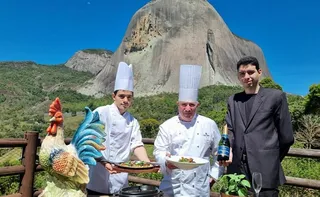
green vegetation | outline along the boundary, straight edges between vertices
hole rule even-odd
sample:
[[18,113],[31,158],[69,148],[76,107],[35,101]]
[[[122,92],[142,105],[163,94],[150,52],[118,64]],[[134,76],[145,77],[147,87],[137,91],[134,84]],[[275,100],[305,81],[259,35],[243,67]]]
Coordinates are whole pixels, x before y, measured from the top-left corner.
[[47,124],[42,115],[47,112],[48,106],[55,96],[59,95],[76,103],[79,99],[88,99],[85,96],[77,94],[74,90],[93,76],[90,73],[74,71],[62,65],[54,66],[44,66],[38,65],[32,62],[1,62],[0,67],[0,138],[9,137],[23,137],[23,133],[29,130],[42,131]]
[[305,103],[305,113],[310,114],[315,114],[320,115],[320,84],[313,84],[309,89],[309,93],[306,98]]
[[[65,120],[65,127],[66,137],[71,137],[73,133],[83,119],[83,111],[85,106],[95,109],[96,107],[112,103],[111,94],[99,99],[77,93],[76,88],[80,86],[93,76],[90,73],[80,72],[69,69],[63,65],[53,66],[44,66],[38,65],[32,62],[6,62],[0,64],[0,138],[12,138],[10,137],[22,138],[24,133],[31,130],[40,132],[41,137],[45,135],[45,130],[48,125],[48,109],[49,105],[55,97],[60,97],[62,104]],[[297,138],[294,146],[302,148],[320,148],[318,143],[320,138],[319,123],[319,95],[320,85],[313,85],[310,89],[309,94],[305,97],[294,95],[287,95],[290,113],[292,117],[292,121]],[[158,95],[143,97],[136,97],[133,106],[130,111],[137,119],[140,123],[143,137],[155,138],[158,130],[158,126],[166,120],[177,114],[177,108],[176,103],[178,96],[176,93],[163,93]],[[206,116],[216,121],[219,127],[222,128],[226,112],[226,102],[229,96],[243,89],[238,86],[231,86],[215,85],[200,89],[199,94],[199,100],[201,104],[198,112],[202,115]],[[308,159],[287,157],[283,162],[283,166],[287,176],[316,179],[320,181],[320,164],[319,159]],[[0,149],[0,166],[16,165],[20,163],[21,150],[11,149]],[[12,193],[15,193],[18,186],[19,176],[0,177],[0,195]],[[315,196],[320,195],[318,191],[287,186],[280,188],[283,196],[294,196],[297,194],[308,196],[314,195]],[[35,184],[35,188],[43,188],[47,176],[45,172],[37,173]],[[161,180],[162,175],[158,173],[140,174],[137,176]],[[264,86],[280,89],[282,87],[274,86],[273,81],[267,80],[263,80]],[[148,155],[152,157],[153,146],[147,146]]]
[[140,128],[143,132],[144,130],[144,137],[147,138],[155,138],[157,135],[160,123],[155,119],[144,119],[140,121]]
[[278,84],[277,84],[269,77],[267,77],[265,78],[260,81],[260,85],[263,87],[268,88],[272,88],[282,90],[282,87]]
[[[15,175],[13,176],[8,176],[0,177],[0,195],[6,195],[10,194],[17,193],[19,188],[19,183],[20,179],[19,175]],[[12,162],[6,162],[0,163],[0,168],[2,167],[9,166],[20,165],[20,161],[16,160],[18,161]]]
[[103,49],[85,49],[81,51],[83,51],[83,52],[91,54],[96,54],[100,55],[107,54],[113,54],[113,52],[109,50]]
[[218,180],[215,187],[217,192],[220,193],[224,193],[228,195],[240,196],[244,196],[244,197],[248,196],[249,188],[251,188],[251,186],[248,180],[246,180],[245,175],[241,174],[237,175],[238,174],[227,174],[222,176],[218,179]]

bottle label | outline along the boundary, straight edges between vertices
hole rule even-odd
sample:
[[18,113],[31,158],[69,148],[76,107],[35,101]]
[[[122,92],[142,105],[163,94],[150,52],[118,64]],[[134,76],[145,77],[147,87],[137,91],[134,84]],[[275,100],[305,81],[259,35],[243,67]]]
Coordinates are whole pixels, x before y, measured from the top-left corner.
[[218,155],[225,155],[229,156],[230,150],[230,148],[226,146],[222,145],[218,147]]
[[221,137],[224,138],[228,139],[228,134],[222,134]]

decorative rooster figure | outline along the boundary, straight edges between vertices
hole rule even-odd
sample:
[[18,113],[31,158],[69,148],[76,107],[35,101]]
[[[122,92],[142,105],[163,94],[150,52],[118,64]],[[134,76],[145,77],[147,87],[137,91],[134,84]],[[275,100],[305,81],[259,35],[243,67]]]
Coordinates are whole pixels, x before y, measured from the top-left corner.
[[42,143],[39,157],[41,166],[49,173],[50,178],[47,182],[47,186],[40,195],[42,197],[82,197],[86,196],[85,191],[86,185],[89,181],[88,170],[88,165],[96,165],[96,158],[102,157],[101,150],[106,149],[102,144],[105,140],[104,124],[99,121],[99,113],[94,113],[87,107],[85,107],[86,113],[85,118],[75,133],[70,144],[66,145],[64,142],[63,117],[59,98],[56,98],[50,106],[49,115],[53,118],[49,119],[51,123],[47,130],[47,134]]

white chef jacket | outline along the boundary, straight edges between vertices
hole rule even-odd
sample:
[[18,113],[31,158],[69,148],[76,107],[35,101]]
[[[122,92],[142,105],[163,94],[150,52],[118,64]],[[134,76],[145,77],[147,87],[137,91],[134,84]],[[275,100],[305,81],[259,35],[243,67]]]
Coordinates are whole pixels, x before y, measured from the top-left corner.
[[[178,116],[173,117],[162,124],[155,140],[153,153],[158,163],[160,163],[161,171],[164,175],[164,177],[160,185],[159,189],[163,191],[166,196],[195,196],[204,197],[210,195],[210,190],[209,181],[210,177],[217,179],[223,172],[224,168],[219,166],[216,160],[215,152],[217,149],[221,136],[218,128],[215,122],[212,120],[203,116],[196,114],[191,122],[185,122],[180,120]],[[213,164],[210,168],[210,162],[205,165],[190,170],[170,169],[166,168],[165,163],[165,158],[167,152],[174,156],[190,156],[203,158],[209,160],[209,156],[213,155]]]
[[[122,116],[115,104],[110,105],[99,107],[95,110],[99,112],[100,120],[105,124],[106,140],[103,144],[106,148],[102,153],[105,160],[112,162],[124,162],[129,161],[130,157],[130,153],[137,147],[143,145],[141,133],[139,123],[129,112],[125,112]],[[87,186],[88,189],[98,192],[108,194],[112,193],[116,193],[123,187],[128,186],[128,173],[124,173],[110,174],[104,167],[100,162],[95,166],[90,166],[89,173],[90,181]]]

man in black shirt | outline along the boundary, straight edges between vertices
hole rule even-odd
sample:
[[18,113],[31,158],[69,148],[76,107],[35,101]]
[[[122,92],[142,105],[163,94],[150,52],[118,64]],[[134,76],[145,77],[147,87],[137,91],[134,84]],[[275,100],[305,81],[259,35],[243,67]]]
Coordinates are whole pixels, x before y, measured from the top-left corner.
[[251,182],[251,176],[253,172],[258,172],[262,174],[262,188],[260,193],[260,197],[267,196],[278,196],[278,186],[285,183],[285,177],[281,166],[281,162],[289,150],[294,141],[291,119],[289,112],[285,93],[279,90],[274,89],[264,88],[259,85],[259,81],[262,71],[259,66],[258,60],[252,56],[241,58],[237,64],[238,78],[244,89],[244,91],[231,96],[228,100],[228,108],[226,120],[229,131],[229,136],[231,147],[229,160],[220,164],[228,166],[227,173],[242,173],[246,175],[247,179]]

